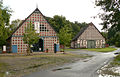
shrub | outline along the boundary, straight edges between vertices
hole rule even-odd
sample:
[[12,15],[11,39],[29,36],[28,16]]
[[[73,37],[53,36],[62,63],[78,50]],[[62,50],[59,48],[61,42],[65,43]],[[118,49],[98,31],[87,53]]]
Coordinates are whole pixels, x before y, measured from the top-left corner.
[[115,42],[115,46],[118,47],[120,47],[120,42]]

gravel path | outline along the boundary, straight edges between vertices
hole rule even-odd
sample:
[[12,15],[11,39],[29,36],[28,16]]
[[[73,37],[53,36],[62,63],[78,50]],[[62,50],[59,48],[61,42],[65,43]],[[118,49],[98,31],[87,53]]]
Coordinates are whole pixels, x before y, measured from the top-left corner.
[[120,49],[117,50],[113,52],[104,53],[98,52],[85,51],[83,50],[70,51],[71,53],[80,54],[85,54],[92,55],[93,57],[78,61],[74,63],[68,64],[61,67],[50,69],[51,70],[42,71],[30,74],[31,75],[23,76],[26,77],[99,77],[96,71],[108,62],[115,56],[114,53],[120,51]]

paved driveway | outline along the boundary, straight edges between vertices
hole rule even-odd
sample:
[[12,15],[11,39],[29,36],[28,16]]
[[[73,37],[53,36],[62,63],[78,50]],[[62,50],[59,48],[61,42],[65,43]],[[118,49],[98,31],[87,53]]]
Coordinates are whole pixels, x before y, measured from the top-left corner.
[[23,77],[99,77],[96,71],[101,67],[111,60],[115,55],[114,56],[114,52],[116,52],[120,51],[120,49],[117,50],[113,52],[103,53],[98,52],[84,51],[82,50],[70,51],[71,53],[80,54],[86,54],[93,55],[93,57],[83,60],[78,61],[74,63],[68,64],[61,67],[56,68],[49,70],[38,72],[25,76]]

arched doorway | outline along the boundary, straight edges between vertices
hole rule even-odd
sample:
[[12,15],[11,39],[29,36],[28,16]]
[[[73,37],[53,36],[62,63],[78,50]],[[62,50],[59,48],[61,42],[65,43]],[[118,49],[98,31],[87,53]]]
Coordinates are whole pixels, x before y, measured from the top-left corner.
[[43,43],[44,43],[42,39],[39,39],[38,43],[32,45],[34,46],[31,48],[33,51],[34,52],[38,52],[43,51]]

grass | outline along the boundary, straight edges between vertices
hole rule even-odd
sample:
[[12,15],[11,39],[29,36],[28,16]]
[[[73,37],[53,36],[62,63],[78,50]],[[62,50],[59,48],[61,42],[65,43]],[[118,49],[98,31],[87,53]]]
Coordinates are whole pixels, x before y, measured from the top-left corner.
[[57,54],[51,53],[42,53],[38,55],[28,56],[23,56],[25,55],[19,56],[20,55],[16,56],[18,55],[14,56],[15,55],[11,56],[5,56],[1,55],[3,56],[0,55],[0,77],[5,77],[3,76],[7,70],[9,72],[11,76],[8,77],[18,77],[18,76],[20,77],[24,75],[25,74],[26,74],[37,71],[48,69],[56,66],[65,64],[66,63],[74,62],[78,60],[83,59],[90,57],[91,56],[85,55],[78,55],[66,52],[66,54],[58,53]]
[[117,49],[108,47],[106,48],[97,48],[85,49],[82,50],[86,50],[91,51],[104,52],[110,52],[115,50]]
[[[92,48],[80,49],[83,50],[93,51],[100,52],[110,52],[116,50],[116,48],[107,47],[105,48]],[[66,48],[65,51],[70,51],[81,50],[79,49],[74,49]],[[62,50],[62,49],[61,48],[61,50]]]
[[117,55],[111,63],[111,66],[120,66],[120,55]]
[[5,76],[5,72],[7,69],[7,64],[5,63],[0,63],[0,77],[4,77]]
[[72,49],[68,48],[70,49],[65,49],[65,51],[71,51],[80,50],[78,49]]
[[114,59],[114,60],[109,63],[106,67],[103,68],[105,69],[101,69],[101,74],[102,74],[106,75],[104,74],[111,75],[114,77],[118,76],[116,77],[120,76],[120,73],[114,72],[113,69],[110,68],[116,67],[120,67],[120,55],[117,55]]
[[104,75],[112,75],[111,77],[115,77],[118,76],[116,77],[120,76],[119,73],[116,73],[109,69],[105,69],[101,71],[101,75],[103,75],[103,76],[104,77],[104,76],[107,77],[107,76]]

